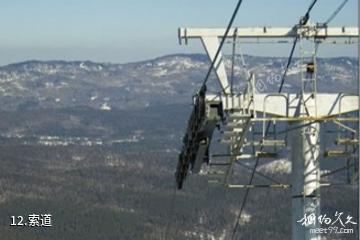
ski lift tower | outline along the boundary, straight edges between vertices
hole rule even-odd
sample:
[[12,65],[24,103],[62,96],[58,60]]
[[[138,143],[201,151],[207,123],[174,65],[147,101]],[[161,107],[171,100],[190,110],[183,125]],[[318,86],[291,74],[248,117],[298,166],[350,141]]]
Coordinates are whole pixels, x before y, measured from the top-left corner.
[[[232,28],[227,36],[234,40],[254,40],[260,43],[264,39],[275,41],[281,39],[297,40],[300,44],[301,82],[298,93],[258,93],[255,88],[255,75],[250,73],[246,88],[241,92],[234,92],[230,84],[221,52],[214,64],[214,69],[221,88],[221,93],[209,93],[202,88],[195,97],[193,111],[189,120],[186,134],[183,140],[184,145],[179,158],[176,175],[177,186],[181,189],[188,172],[199,173],[202,164],[219,165],[226,167],[224,185],[229,188],[252,188],[257,186],[234,184],[230,182],[234,164],[245,158],[252,158],[268,157],[275,154],[264,150],[269,146],[290,145],[291,149],[292,175],[292,184],[271,185],[267,187],[292,188],[292,240],[320,240],[320,234],[311,232],[309,228],[315,228],[320,226],[302,226],[298,221],[304,217],[313,214],[319,217],[320,209],[320,141],[320,125],[325,122],[332,122],[346,129],[346,123],[353,122],[358,122],[359,118],[348,114],[359,111],[359,96],[343,93],[321,93],[317,91],[316,45],[321,41],[349,40],[358,38],[359,32],[357,27],[329,27],[325,25],[307,23],[306,25],[297,25],[292,28],[272,28],[268,27],[248,28]],[[187,44],[190,39],[200,39],[211,61],[215,60],[216,53],[219,48],[219,40],[224,38],[226,29],[208,28],[179,28],[179,35],[180,44],[184,42]],[[211,164],[211,153],[210,144],[216,126],[221,127],[221,142],[228,145],[229,150],[226,162]],[[264,126],[270,122],[275,125],[280,122],[286,122],[295,130],[291,131],[291,141],[267,138],[268,129]],[[247,134],[254,132],[254,122],[259,122],[263,124],[263,134],[257,145],[261,145],[260,150],[247,155],[245,149],[246,144],[257,144],[248,140]],[[351,139],[337,139],[341,142],[358,145],[357,135]],[[329,154],[341,155],[347,153],[329,151]]]

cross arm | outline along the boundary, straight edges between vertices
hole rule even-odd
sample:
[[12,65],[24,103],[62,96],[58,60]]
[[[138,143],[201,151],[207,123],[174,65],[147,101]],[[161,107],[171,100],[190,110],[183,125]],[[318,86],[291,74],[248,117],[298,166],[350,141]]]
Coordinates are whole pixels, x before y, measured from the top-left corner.
[[[308,26],[302,27],[284,27],[280,28],[264,27],[233,28],[229,31],[228,37],[231,38],[235,36],[238,38],[293,38],[297,36],[302,35],[305,37],[332,38],[357,38],[359,35],[359,31],[357,27],[330,27]],[[216,37],[220,38],[224,36],[226,29],[222,28],[179,28],[179,40],[181,44],[184,39],[186,44],[188,39],[197,38],[212,37]]]

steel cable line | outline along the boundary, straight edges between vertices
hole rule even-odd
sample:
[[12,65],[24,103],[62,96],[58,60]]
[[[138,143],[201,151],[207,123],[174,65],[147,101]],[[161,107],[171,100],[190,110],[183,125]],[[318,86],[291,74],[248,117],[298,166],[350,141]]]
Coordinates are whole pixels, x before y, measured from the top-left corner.
[[309,15],[315,4],[316,4],[317,0],[313,0],[312,4],[310,5],[306,14],[307,15]]
[[326,25],[330,23],[337,15],[343,8],[346,4],[348,1],[349,0],[344,0],[339,6],[327,20],[325,23]]
[[279,88],[278,93],[282,93],[280,92],[282,91],[285,80],[287,73],[292,61],[293,56],[297,43],[299,37],[297,35],[296,38],[294,40],[290,55],[288,59],[286,67],[284,72],[282,76],[281,83]]
[[[347,166],[341,167],[333,170],[328,173],[325,173],[320,176],[322,177],[329,176],[342,171],[350,169],[351,167],[355,167],[357,165],[354,163],[352,164],[351,164]],[[353,148],[352,154],[354,154],[358,151],[359,147],[360,146],[357,146]]]
[[[174,191],[171,198],[170,207],[170,214],[168,214],[172,217],[174,214],[175,207],[175,203],[177,191],[177,187],[175,185]],[[169,220],[166,225],[165,232],[165,240],[166,240],[170,239],[168,238],[169,234],[170,224],[171,221]]]
[[317,123],[321,121],[317,120],[315,121],[311,121],[307,123],[291,128],[289,128],[285,130],[277,132],[278,135],[283,134],[296,130],[300,129],[304,127],[312,125],[313,123]]
[[[255,173],[259,176],[263,177],[263,178],[268,180],[276,184],[281,184],[280,182],[271,177],[261,173],[262,172],[256,171]],[[250,167],[249,167],[246,165],[240,162],[236,162],[234,163],[240,166],[249,171],[253,171],[254,170]]]
[[[280,93],[282,90],[288,70],[291,64],[293,57],[294,51],[296,47],[298,39],[299,39],[298,35],[297,35],[294,40],[290,55],[288,59],[286,67],[284,72],[282,78],[278,93]],[[302,18],[299,23],[301,25],[306,25],[309,19],[311,10],[312,10],[318,0],[313,0],[306,13]]]
[[[225,32],[225,34],[222,39],[215,56],[214,60],[213,60],[202,85],[200,91],[203,91],[203,93],[206,89],[206,84],[209,78],[211,73],[214,68],[220,53],[225,43],[229,33],[237,14],[240,7],[243,1],[244,0],[239,0],[234,11],[230,21]],[[221,89],[224,91],[225,91],[225,89]]]
[[[239,213],[237,218],[236,223],[234,228],[230,239],[232,239],[233,240],[235,236],[240,223],[242,213],[244,208],[249,194],[250,188],[247,188],[245,192],[245,193],[242,204],[241,205]],[[257,157],[256,160],[255,164],[252,170],[252,171],[248,186],[249,185],[251,185],[253,181],[259,161],[260,157]],[[265,136],[267,135],[271,123],[269,122],[266,129]],[[261,152],[263,149],[264,145],[261,145],[260,150]]]
[[[250,188],[247,188],[244,196],[236,222],[230,239],[233,240],[235,236],[240,223],[242,213],[246,203],[249,194]],[[291,60],[293,56],[296,45],[298,38],[297,36],[294,41],[293,47],[292,47],[289,59],[288,60],[286,68],[284,72],[280,86],[278,92],[279,93],[282,91],[283,85],[285,81],[285,77],[287,73],[289,67],[291,63]],[[256,171],[257,165],[258,167],[260,157],[257,157],[256,160],[254,167],[252,170],[251,176],[249,181],[249,185],[251,185],[253,181]],[[267,136],[269,130],[272,122],[268,122],[265,133],[265,136]],[[263,150],[264,146],[265,145],[261,145],[260,150],[261,151]]]
[[[278,93],[280,93],[282,90],[288,70],[291,64],[293,57],[294,51],[296,47],[298,39],[299,39],[298,35],[297,35],[294,40],[290,55],[288,59],[286,67],[283,75],[282,78]],[[301,25],[306,25],[309,19],[311,10],[312,10],[318,0],[313,0],[306,13],[302,18],[299,23]],[[296,25],[295,28],[296,30]]]
[[337,173],[341,172],[345,170],[347,170],[355,166],[356,165],[354,162],[353,164],[347,165],[333,170],[327,173],[324,173],[320,176],[323,177],[324,177],[336,174]]
[[306,25],[310,17],[310,13],[317,2],[319,0],[313,0],[309,7],[308,8],[307,12],[305,14],[300,21],[300,25]]
[[[240,222],[241,216],[247,200],[249,193],[250,189],[248,188],[247,187],[240,209],[232,234],[230,239],[233,240],[236,234]],[[289,67],[291,63],[296,46],[298,38],[298,35],[294,40],[290,55],[288,59],[287,65],[283,75],[281,83],[279,88],[278,93],[281,93],[285,80],[286,75]],[[299,25],[304,25],[308,22],[310,14],[311,11],[317,2],[317,0],[313,0],[306,13],[302,19],[300,21]],[[249,185],[251,185],[259,162],[260,157],[257,157],[256,160],[249,182]],[[267,125],[266,131],[265,132],[265,136],[267,136],[269,129],[271,125],[270,121]],[[264,146],[265,145],[261,145],[260,150],[261,152]]]
[[[239,0],[236,6],[229,23],[224,36],[223,37],[215,56],[214,60],[213,60],[205,78],[205,79],[201,87],[200,92],[205,92],[206,90],[206,84],[210,76],[211,72],[214,68],[217,60],[221,51],[232,26],[237,14],[240,7],[243,1],[244,0]],[[169,215],[173,215],[174,210],[175,206],[176,194],[177,190],[175,186],[175,190],[171,201],[170,210],[171,214]],[[167,240],[168,239],[170,224],[168,221],[165,232],[165,240]],[[222,89],[223,91],[226,89]]]
[[[330,16],[324,24],[326,26],[334,19],[343,8],[346,4],[348,1],[349,0],[344,0],[332,14],[331,16],[330,14]],[[319,44],[317,44],[315,49],[316,53],[318,50]]]

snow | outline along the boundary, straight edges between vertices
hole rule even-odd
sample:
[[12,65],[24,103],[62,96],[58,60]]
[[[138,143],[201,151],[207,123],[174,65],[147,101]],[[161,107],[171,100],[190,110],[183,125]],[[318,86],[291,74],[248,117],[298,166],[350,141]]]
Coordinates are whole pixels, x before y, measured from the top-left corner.
[[296,75],[301,73],[301,69],[300,69],[297,67],[292,67],[294,68],[290,68],[287,73],[288,77],[290,75]]
[[159,62],[158,61],[157,66],[163,66],[167,65],[167,62],[163,61],[164,62]]
[[204,63],[199,62],[195,62],[190,58],[180,58],[176,57],[173,59],[169,60],[165,60],[158,62],[157,62],[156,66],[161,67],[175,67],[178,69],[189,69],[199,67]]
[[250,222],[252,217],[249,213],[245,212],[243,212],[241,216],[240,223],[241,224],[243,225],[248,223]]
[[46,82],[45,85],[46,88],[50,88],[54,87],[54,83],[50,82]]
[[64,146],[77,145],[86,146],[103,145],[102,141],[98,139],[95,139],[91,140],[85,137],[68,137],[50,136],[38,136],[37,144],[47,146]]
[[79,66],[80,68],[85,70],[89,70],[89,69],[85,64],[84,62],[81,62]]
[[291,172],[291,161],[290,161],[287,159],[281,159],[279,160],[275,160],[266,164],[263,165],[258,168],[259,171],[264,173],[271,174],[290,174]]
[[101,110],[106,111],[110,111],[111,109],[111,108],[108,104],[107,102],[106,102],[102,104],[100,108]]
[[163,69],[159,68],[161,69],[156,69],[153,74],[153,76],[157,77],[161,77],[167,74],[168,72],[168,70],[167,69]]

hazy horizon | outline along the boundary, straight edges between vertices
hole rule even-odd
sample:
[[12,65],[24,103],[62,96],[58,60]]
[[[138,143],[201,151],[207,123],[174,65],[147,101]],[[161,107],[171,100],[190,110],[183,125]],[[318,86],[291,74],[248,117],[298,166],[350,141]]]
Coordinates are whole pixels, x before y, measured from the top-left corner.
[[[202,55],[206,56],[206,53],[196,52],[185,53],[181,52],[170,53],[166,54],[143,59],[139,59],[138,61],[118,62],[108,61],[96,61],[89,59],[72,59],[68,60],[62,59],[35,59],[37,58],[29,59],[25,59],[20,61],[7,63],[8,64],[0,64],[0,67],[8,66],[9,65],[22,63],[35,61],[38,62],[57,62],[57,61],[61,62],[61,61],[70,63],[71,62],[88,62],[104,64],[127,64],[143,62],[159,59],[172,56],[179,56],[183,55],[185,56],[198,55]],[[287,56],[280,56],[260,55],[244,54],[244,57],[248,56],[252,57],[271,58],[287,58]],[[358,56],[337,55],[339,56],[332,56],[318,57],[318,59],[344,58],[353,58],[358,59]],[[294,56],[294,58],[298,58],[298,56]]]
[[[24,61],[28,59],[37,59],[41,60],[58,59],[68,60],[87,59],[96,62],[112,62],[121,63],[134,62],[168,54],[172,52],[187,53],[204,53],[200,41],[196,40],[189,41],[189,45],[179,46],[177,36],[178,27],[226,27],[237,1],[218,2],[214,0],[194,2],[190,0],[174,1],[163,0],[151,1],[132,1],[128,0],[118,1],[114,0],[102,1],[98,0],[80,1],[53,1],[40,0],[34,1],[4,0],[1,5],[0,12],[0,20],[2,24],[2,33],[0,37],[0,65]],[[242,27],[249,26],[290,27],[297,23],[308,7],[311,1],[279,0],[268,4],[268,0],[258,0],[254,1],[244,1],[233,26]],[[349,0],[343,9],[328,26],[357,26],[357,0]],[[248,54],[255,55],[263,54],[273,56],[288,56],[291,45],[257,45],[253,44],[243,46],[243,51]],[[325,22],[339,5],[339,0],[325,0],[318,3],[312,11],[311,18],[312,22]],[[321,47],[320,55],[329,56],[337,55],[356,56],[357,50],[352,46],[341,46],[335,47],[329,45]]]

